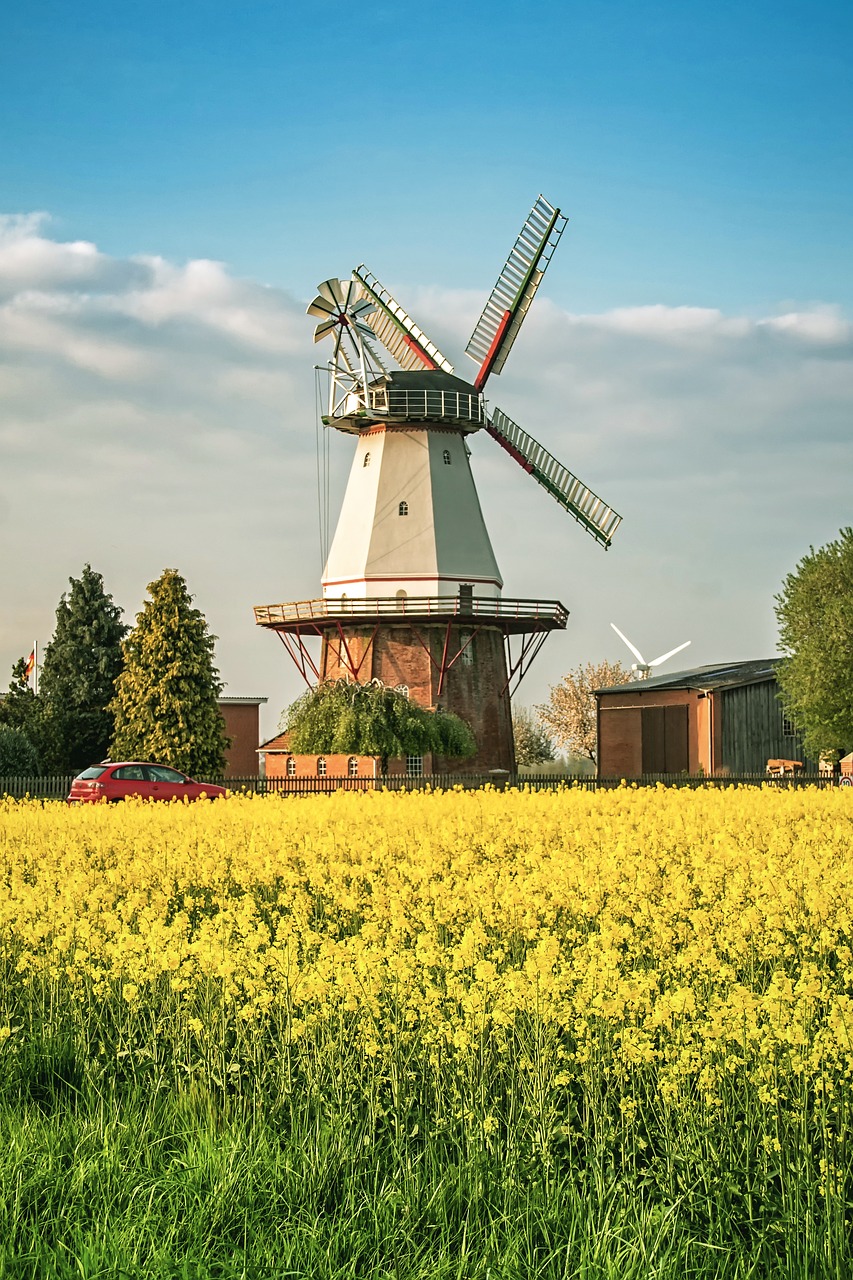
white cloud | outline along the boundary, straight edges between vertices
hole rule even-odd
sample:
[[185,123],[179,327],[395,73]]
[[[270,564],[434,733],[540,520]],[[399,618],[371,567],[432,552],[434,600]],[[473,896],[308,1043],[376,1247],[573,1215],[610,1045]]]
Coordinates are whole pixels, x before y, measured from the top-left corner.
[[[319,581],[317,424],[312,365],[326,354],[314,347],[305,306],[281,290],[235,278],[223,264],[202,259],[178,265],[157,257],[111,258],[91,244],[50,239],[45,215],[0,216],[0,639],[0,684],[35,635],[47,642],[59,593],[89,560],[131,617],[141,605],[145,586],[168,564],[180,568],[219,637],[219,661],[232,693],[269,694],[272,718],[299,686],[274,638],[254,627],[251,605],[313,595]],[[612,618],[649,652],[692,637],[691,662],[766,655],[775,648],[771,598],[798,557],[850,522],[852,364],[851,321],[832,305],[786,306],[764,317],[730,316],[704,307],[648,305],[592,315],[570,315],[543,296],[536,301],[502,376],[489,381],[487,394],[626,517],[613,549],[606,555],[483,434],[473,439],[474,472],[509,595],[562,597],[573,613],[568,632],[548,644],[520,698],[537,702],[567,666],[595,655],[622,656],[608,624]],[[476,369],[461,353],[484,300],[471,293],[424,288],[402,301],[466,378]],[[333,509],[344,480],[352,443],[337,434],[331,440]]]

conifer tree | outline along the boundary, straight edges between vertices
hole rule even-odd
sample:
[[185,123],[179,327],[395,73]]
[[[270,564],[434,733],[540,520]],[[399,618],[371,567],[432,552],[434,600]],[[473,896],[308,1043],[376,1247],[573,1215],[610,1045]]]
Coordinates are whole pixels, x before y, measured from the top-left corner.
[[183,577],[174,569],[165,569],[159,579],[148,586],[149,597],[123,645],[124,665],[111,707],[116,722],[111,752],[114,759],[148,759],[177,768],[195,777],[208,778],[223,775],[227,741],[218,700],[222,687],[214,661],[214,636],[210,635],[204,615],[194,607]]
[[85,767],[106,756],[113,731],[113,719],[109,707],[122,663],[121,646],[128,629],[121,619],[122,610],[105,591],[102,576],[86,564],[79,579],[69,578],[70,590],[61,596],[56,612],[56,625],[53,637],[45,650],[36,700],[40,708],[40,748],[46,769],[61,772]]
[[28,682],[26,671],[27,661],[22,657],[13,664],[9,689],[0,702],[0,725],[23,731],[33,740],[37,737],[34,731],[39,709],[39,704],[33,691]]

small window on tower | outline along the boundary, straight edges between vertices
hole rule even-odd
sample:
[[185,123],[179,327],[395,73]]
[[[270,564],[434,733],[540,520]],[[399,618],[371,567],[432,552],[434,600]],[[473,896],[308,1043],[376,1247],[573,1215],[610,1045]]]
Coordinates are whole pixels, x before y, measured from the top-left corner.
[[462,632],[460,635],[460,658],[462,667],[471,667],[474,663],[474,659],[473,634]]
[[399,504],[399,516],[407,516],[409,512],[408,505],[407,501],[401,501]]
[[407,593],[405,589],[401,589],[396,592],[395,600],[396,598],[396,608],[399,610],[404,610],[407,597]]
[[371,458],[370,452],[366,452],[364,456],[363,465],[366,469],[370,464],[370,456]]
[[443,452],[443,461],[445,465],[451,465],[452,460],[450,451],[446,449]]
[[399,684],[395,687],[395,691],[403,696],[408,699],[409,697],[409,687],[404,684]]

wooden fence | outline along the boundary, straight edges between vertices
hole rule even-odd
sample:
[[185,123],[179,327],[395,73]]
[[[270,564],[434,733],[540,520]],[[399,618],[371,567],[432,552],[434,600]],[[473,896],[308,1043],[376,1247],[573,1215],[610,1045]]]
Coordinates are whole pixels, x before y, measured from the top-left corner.
[[[500,775],[441,774],[416,777],[401,775],[371,778],[333,777],[261,778],[253,777],[203,780],[225,786],[233,793],[292,795],[326,794],[341,791],[363,791],[374,790],[407,791],[493,788],[543,790],[573,787],[589,791],[606,790],[629,786],[644,787],[658,784],[695,789],[703,787],[728,788],[737,786],[808,787],[830,788],[839,784],[839,777],[813,773],[779,777],[760,773],[731,776],[715,776],[676,774],[651,774],[629,779],[567,774],[541,775],[512,774]],[[71,775],[64,776],[0,778],[0,796],[49,800],[65,800],[73,779]]]

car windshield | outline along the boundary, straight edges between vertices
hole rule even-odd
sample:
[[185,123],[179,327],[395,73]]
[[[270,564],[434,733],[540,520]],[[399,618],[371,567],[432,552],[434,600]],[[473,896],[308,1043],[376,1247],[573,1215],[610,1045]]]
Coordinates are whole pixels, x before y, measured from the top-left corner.
[[93,766],[76,775],[78,780],[83,780],[98,779],[105,771],[105,766]]

